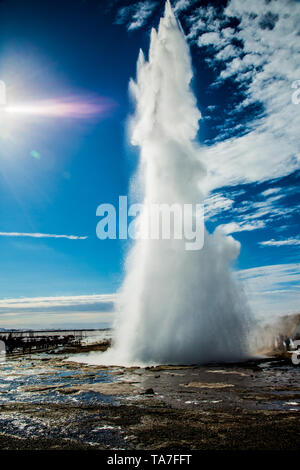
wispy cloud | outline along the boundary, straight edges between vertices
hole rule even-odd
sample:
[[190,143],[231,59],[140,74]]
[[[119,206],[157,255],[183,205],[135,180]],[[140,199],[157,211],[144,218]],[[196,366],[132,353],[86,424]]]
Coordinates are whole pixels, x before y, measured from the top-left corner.
[[218,226],[218,230],[220,230],[227,234],[228,234],[245,231],[251,231],[264,228],[266,223],[262,220],[257,220],[259,221],[245,222],[238,223],[236,222],[231,222],[227,224],[222,224]]
[[233,199],[231,199],[225,196],[220,193],[216,193],[206,198],[205,203],[205,215],[206,219],[211,219],[219,214],[224,212],[227,211],[232,208],[234,202]]
[[95,327],[101,327],[102,322],[111,326],[114,319],[114,315],[116,298],[116,294],[95,294],[93,295],[57,296],[48,297],[14,298],[0,299],[0,327],[11,328],[37,328],[70,327],[74,326],[82,328]]
[[266,190],[261,193],[264,196],[269,196],[269,195],[277,193],[281,191],[281,188],[279,187],[273,187],[275,188],[270,188]]
[[92,295],[62,296],[42,297],[28,297],[0,299],[0,313],[5,309],[16,309],[20,310],[31,309],[45,309],[58,308],[73,307],[86,306],[107,307],[111,308],[116,299],[116,294],[94,294]]
[[277,247],[284,246],[299,246],[300,244],[300,239],[298,238],[287,238],[289,239],[281,240],[276,240],[272,239],[267,241],[263,241],[259,243],[260,245],[267,246],[273,246]]
[[68,235],[60,234],[54,234],[38,233],[34,233],[14,232],[0,232],[0,236],[3,237],[20,237],[41,238],[54,238],[58,239],[60,238],[74,240],[84,240],[88,238],[87,236]]
[[257,316],[272,317],[279,315],[291,313],[296,313],[300,311],[299,297],[300,291],[300,264],[283,264],[257,267],[248,269],[240,270],[235,273],[238,280],[243,283],[248,298],[253,311]]
[[207,199],[206,219],[221,223],[218,228],[228,234],[243,231],[251,231],[267,227],[271,227],[275,224],[278,229],[284,226],[287,227],[286,222],[299,213],[299,206],[295,201],[286,203],[286,197],[289,196],[290,190],[278,187],[259,192],[250,196],[247,192],[244,199],[243,193],[231,191],[229,199],[225,190],[224,195],[220,192],[211,196]]
[[127,24],[127,30],[135,30],[140,28],[144,26],[150,16],[151,16],[158,4],[157,2],[153,1],[146,0],[146,1],[139,2],[129,6],[121,8],[118,12],[115,22],[117,24]]
[[[300,19],[300,3],[282,0],[264,2],[260,0],[254,0],[250,3],[236,0],[230,0],[224,10],[213,6],[195,8],[187,17],[185,23],[188,27],[188,39],[205,52],[207,62],[215,70],[220,71],[213,86],[223,85],[228,80],[236,82],[237,90],[242,90],[240,103],[226,111],[229,119],[225,119],[215,144],[208,148],[205,162],[208,167],[207,190],[218,188],[224,185],[234,185],[239,183],[262,181],[286,175],[299,168],[299,157],[300,149],[297,131],[300,125],[299,107],[292,103],[292,83],[299,78],[300,62],[298,26]],[[244,126],[243,135],[231,137],[235,122],[239,122],[239,113],[247,113],[251,119]],[[249,109],[260,104],[261,114],[255,119]],[[233,19],[238,19],[238,26],[232,27]],[[184,7],[189,2],[180,2]]]
[[195,0],[175,0],[175,2],[173,4],[174,10],[176,13],[179,12],[183,11],[187,9],[194,3],[195,3]]

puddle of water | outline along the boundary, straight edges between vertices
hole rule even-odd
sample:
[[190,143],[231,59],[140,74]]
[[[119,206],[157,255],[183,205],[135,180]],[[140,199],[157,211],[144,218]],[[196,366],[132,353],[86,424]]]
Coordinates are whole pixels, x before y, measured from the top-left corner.
[[[31,361],[28,365],[28,357],[16,360],[12,360],[3,367],[1,367],[0,374],[0,403],[18,402],[47,403],[71,403],[81,402],[84,404],[93,404],[101,402],[112,403],[112,397],[108,397],[99,393],[91,392],[85,392],[80,394],[80,399],[71,395],[59,393],[55,388],[65,388],[73,385],[78,386],[82,384],[105,382],[112,382],[112,376],[107,373],[108,371],[96,371],[92,373],[82,370],[76,370],[65,368],[61,369],[57,369],[53,363],[48,366],[41,366],[37,363]],[[26,390],[25,387],[36,387],[41,387],[41,390]],[[47,390],[42,390],[42,388],[47,386],[52,387]]]

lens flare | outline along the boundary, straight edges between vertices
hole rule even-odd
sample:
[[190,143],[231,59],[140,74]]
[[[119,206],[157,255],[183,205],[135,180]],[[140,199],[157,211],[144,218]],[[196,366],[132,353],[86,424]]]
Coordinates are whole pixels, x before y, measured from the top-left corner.
[[110,99],[102,97],[85,97],[71,96],[73,97],[59,98],[37,101],[30,103],[24,103],[6,106],[5,109],[6,112],[12,114],[39,115],[39,116],[52,117],[73,118],[82,119],[105,115],[115,107],[115,103]]

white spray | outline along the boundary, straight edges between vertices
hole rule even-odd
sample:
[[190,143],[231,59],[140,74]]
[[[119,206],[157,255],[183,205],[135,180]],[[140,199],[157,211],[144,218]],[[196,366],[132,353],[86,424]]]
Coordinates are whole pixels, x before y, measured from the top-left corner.
[[[184,240],[137,240],[129,253],[126,265],[126,277],[119,296],[119,316],[116,324],[115,343],[111,349],[97,358],[94,362],[123,365],[145,363],[202,363],[210,361],[222,361],[239,360],[247,355],[247,330],[249,323],[249,313],[239,287],[234,284],[229,267],[229,262],[239,254],[239,244],[231,237],[226,237],[217,231],[212,235],[205,232],[204,249],[197,251],[184,250]],[[136,112],[131,122],[131,143],[140,147],[140,163],[136,180],[143,191],[144,201],[160,203],[195,204],[202,200],[201,183],[205,177],[205,168],[201,160],[201,149],[195,142],[200,114],[190,87],[192,72],[189,50],[182,31],[167,1],[164,17],[160,20],[158,31],[152,29],[149,60],[140,52],[137,65],[137,80],[130,83],[130,91],[136,102]],[[139,222],[143,225],[146,215],[141,212]]]

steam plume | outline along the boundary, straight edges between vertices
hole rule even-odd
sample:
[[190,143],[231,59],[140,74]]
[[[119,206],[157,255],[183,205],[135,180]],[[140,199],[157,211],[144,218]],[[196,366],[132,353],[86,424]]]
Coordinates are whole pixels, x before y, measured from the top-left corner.
[[[95,361],[113,364],[156,363],[202,363],[210,361],[239,360],[247,355],[247,331],[249,324],[249,312],[240,289],[232,280],[229,264],[239,253],[239,243],[217,230],[213,235],[205,233],[204,249],[197,251],[185,251],[183,240],[137,240],[129,254],[126,265],[126,277],[120,293],[119,309],[120,313],[116,326],[115,345]],[[201,184],[205,178],[205,166],[201,160],[201,150],[195,142],[200,114],[190,87],[192,72],[189,50],[182,31],[168,1],[158,31],[152,29],[149,60],[140,52],[137,65],[137,80],[130,82],[130,91],[136,102],[136,111],[131,123],[131,143],[140,147],[140,161],[137,180],[144,193],[144,198],[147,202],[196,204],[202,201]],[[143,224],[146,216],[141,212],[139,223]]]

